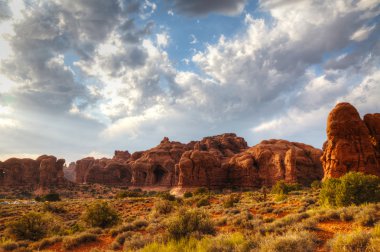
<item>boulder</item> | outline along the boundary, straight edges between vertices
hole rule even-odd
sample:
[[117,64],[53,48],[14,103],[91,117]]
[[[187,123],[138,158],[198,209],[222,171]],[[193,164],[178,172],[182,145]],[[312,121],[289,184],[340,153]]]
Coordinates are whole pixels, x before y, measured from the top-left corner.
[[379,137],[380,127],[379,114],[366,115],[364,122],[361,118],[355,107],[348,103],[339,103],[330,113],[327,120],[327,140],[324,144],[323,149],[323,155],[321,159],[324,170],[324,178],[337,178],[351,171],[360,172],[367,174],[372,174],[380,176],[379,157]]

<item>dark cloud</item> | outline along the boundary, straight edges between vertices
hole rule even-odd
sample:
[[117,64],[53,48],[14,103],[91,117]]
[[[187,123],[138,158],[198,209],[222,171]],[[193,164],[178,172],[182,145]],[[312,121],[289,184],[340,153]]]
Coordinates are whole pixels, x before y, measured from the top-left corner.
[[244,7],[248,0],[207,0],[209,1],[201,0],[168,0],[176,10],[186,15],[193,16],[202,16],[206,15],[210,13],[217,13],[227,15],[233,15],[240,14],[244,8]]
[[0,0],[0,22],[4,20],[6,20],[10,18],[11,18],[12,13],[11,12],[10,7],[9,9],[8,2],[5,0]]

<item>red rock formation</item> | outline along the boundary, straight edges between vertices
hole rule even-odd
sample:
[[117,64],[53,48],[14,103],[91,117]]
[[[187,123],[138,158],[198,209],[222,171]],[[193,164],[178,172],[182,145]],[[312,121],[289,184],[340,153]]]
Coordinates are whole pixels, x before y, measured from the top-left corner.
[[71,162],[68,166],[64,165],[63,169],[64,175],[64,177],[70,181],[75,182],[75,166],[76,166],[75,162]]
[[210,188],[223,186],[225,183],[227,174],[225,170],[222,170],[221,161],[216,155],[211,152],[194,150],[195,151],[188,151],[183,154],[178,164],[179,170],[178,187],[208,187]]
[[122,151],[116,150],[114,154],[113,160],[126,161],[130,159],[131,157],[131,153],[130,155],[129,151]]
[[88,157],[77,161],[75,170],[76,172],[76,177],[75,181],[78,183],[88,183],[111,184],[117,184],[130,185],[131,181],[131,171],[130,167],[126,162],[126,152],[122,153],[120,152],[117,156],[115,152],[115,157],[112,159],[103,158],[101,159],[96,159],[92,157]]
[[132,184],[136,186],[164,186],[169,187],[175,185],[177,181],[175,173],[175,166],[179,161],[184,152],[189,149],[187,145],[179,142],[170,141],[166,136],[158,146],[144,152],[138,152],[133,154],[129,164],[132,170]]
[[182,156],[176,168],[178,176],[178,186],[181,187],[210,187],[208,188],[222,187],[227,185],[227,170],[224,165],[234,154],[242,152],[248,148],[246,141],[243,138],[239,137],[232,133],[227,133],[225,134],[203,138],[201,141],[192,143],[194,150],[185,152]]
[[62,159],[57,159],[56,157],[44,155],[39,157],[35,160],[31,159],[24,159],[12,158],[0,163],[0,185],[9,187],[16,186],[20,186],[47,188],[63,185],[67,183],[63,173],[63,166],[66,160]]
[[250,187],[271,186],[279,180],[284,180],[289,183],[300,183],[308,186],[313,180],[320,180],[323,176],[323,172],[321,164],[319,160],[322,153],[322,151],[311,146],[299,143],[291,142],[283,140],[266,140],[257,145],[252,147],[245,151],[232,157],[226,166],[228,167],[228,181],[231,186],[246,187]]
[[379,114],[369,115],[365,116],[365,122],[361,119],[359,114],[355,108],[349,103],[339,103],[329,114],[327,122],[327,140],[324,145],[323,149],[324,151],[321,160],[324,168],[325,178],[337,178],[351,171],[356,171],[380,176],[379,158],[378,145],[380,128],[379,125]]

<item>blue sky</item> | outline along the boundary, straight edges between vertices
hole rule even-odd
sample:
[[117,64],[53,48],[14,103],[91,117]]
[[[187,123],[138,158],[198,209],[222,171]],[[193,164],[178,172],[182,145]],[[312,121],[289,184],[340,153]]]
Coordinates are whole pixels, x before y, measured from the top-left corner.
[[363,114],[380,112],[379,28],[380,8],[377,0],[346,1],[280,0],[255,1],[243,0],[161,0],[108,0],[76,0],[0,0],[0,161],[13,156],[36,157],[42,154],[52,154],[72,161],[87,156],[110,157],[116,149],[135,151],[147,149],[157,145],[164,136],[183,142],[226,132],[234,132],[246,139],[251,147],[264,139],[279,138],[302,142],[321,148],[325,138],[325,126],[328,113],[338,102],[349,101]]

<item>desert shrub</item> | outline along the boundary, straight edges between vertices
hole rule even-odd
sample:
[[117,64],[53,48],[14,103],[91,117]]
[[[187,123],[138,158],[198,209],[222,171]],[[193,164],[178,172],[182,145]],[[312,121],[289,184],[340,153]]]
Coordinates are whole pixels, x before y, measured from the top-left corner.
[[185,192],[183,196],[185,198],[189,198],[193,196],[193,193],[189,191],[187,192]]
[[287,199],[287,196],[284,194],[277,194],[276,196],[275,194],[274,200],[275,202],[279,202],[283,201]]
[[173,203],[169,201],[165,200],[163,200],[155,203],[155,211],[160,214],[167,214],[171,212],[174,208]]
[[275,185],[272,188],[272,193],[277,194],[287,194],[292,191],[300,190],[301,189],[301,185],[297,184],[289,184],[282,180],[278,181],[277,181]]
[[137,219],[139,220],[135,220],[132,224],[135,228],[136,229],[140,229],[144,227],[147,227],[149,225],[148,221],[141,219]]
[[43,211],[47,212],[56,213],[64,213],[68,212],[66,210],[63,206],[59,205],[54,205],[48,202],[45,202],[42,207]]
[[143,194],[139,191],[135,191],[123,190],[125,191],[121,191],[116,194],[116,198],[120,198],[133,197],[141,197],[142,195]]
[[376,218],[377,212],[375,209],[370,208],[365,208],[357,213],[354,218],[355,222],[361,226],[373,226],[378,218]]
[[206,237],[200,240],[193,238],[177,240],[170,240],[166,243],[158,242],[154,242],[149,244],[140,251],[144,252],[169,251],[173,252],[192,251],[215,252],[247,252],[257,247],[257,244],[251,240],[246,239],[242,234],[238,233],[234,233],[230,234],[226,234],[220,235],[216,237]]
[[201,200],[200,198],[196,204],[197,207],[207,206],[210,205],[209,198],[207,197],[202,197]]
[[107,204],[107,202],[97,202],[87,208],[82,217],[85,222],[92,227],[99,227],[103,228],[110,227],[116,225],[119,221],[119,217],[118,213]]
[[365,203],[375,202],[380,201],[380,178],[376,176],[372,175],[366,175],[361,173],[355,172],[350,172],[338,179],[329,179],[322,183],[322,188],[320,194],[320,200],[323,205],[336,206],[347,206],[352,204],[359,205]]
[[214,224],[206,213],[195,210],[188,210],[182,209],[177,212],[176,216],[169,222],[167,227],[168,229],[169,237],[178,240],[182,238],[188,237],[194,233],[205,234],[214,234],[215,232]]
[[150,237],[144,237],[140,235],[133,235],[133,236],[126,238],[125,243],[124,241],[123,251],[136,251],[142,248],[152,241]]
[[205,187],[200,187],[196,189],[194,193],[196,195],[200,195],[209,193],[209,190]]
[[342,209],[342,210],[340,214],[340,219],[343,221],[352,221],[354,218],[355,213],[353,209],[351,208],[346,208]]
[[120,250],[123,246],[124,243],[126,239],[132,236],[132,233],[130,232],[125,232],[123,233],[122,233],[117,236],[116,236],[115,240],[111,243],[110,248],[114,250]]
[[370,240],[370,234],[364,232],[358,231],[357,232],[353,232],[348,234],[337,234],[333,239],[329,241],[329,247],[332,252],[347,252],[366,251],[368,245]]
[[79,246],[86,243],[96,241],[97,239],[97,235],[86,232],[73,236],[64,238],[62,242],[62,247],[67,250],[69,250]]
[[311,234],[305,231],[297,232],[287,233],[283,235],[277,236],[270,236],[264,239],[260,247],[260,252],[311,252],[316,250],[316,244],[311,235]]
[[168,201],[175,201],[176,199],[176,197],[168,192],[162,192],[159,194],[160,198],[161,198]]
[[39,251],[44,249],[58,242],[62,241],[62,237],[58,236],[54,236],[54,237],[45,238],[40,241],[33,244],[32,245],[31,247],[35,250],[37,250]]
[[321,188],[322,184],[322,182],[318,180],[316,180],[312,182],[310,186],[311,186],[312,189],[316,190]]
[[18,248],[19,246],[17,242],[11,241],[7,241],[0,244],[0,251],[12,251]]
[[240,201],[240,196],[237,194],[231,194],[224,200],[223,205],[226,208],[230,208],[234,206],[234,205]]
[[51,221],[52,221],[50,216],[45,214],[34,212],[32,211],[22,216],[14,222],[7,223],[7,231],[8,235],[16,239],[21,240],[29,240],[36,241],[41,239],[45,237],[51,230]]

